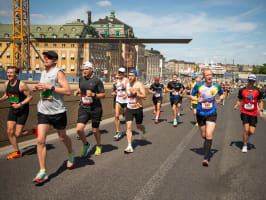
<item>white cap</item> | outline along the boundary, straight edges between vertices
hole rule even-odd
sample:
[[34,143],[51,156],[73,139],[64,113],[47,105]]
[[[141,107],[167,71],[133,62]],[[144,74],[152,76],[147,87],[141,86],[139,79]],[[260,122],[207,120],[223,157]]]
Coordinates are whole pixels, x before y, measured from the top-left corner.
[[85,67],[93,68],[93,66],[91,62],[87,61],[83,63],[82,66]]
[[256,81],[256,75],[252,74],[251,73],[248,77],[248,80],[255,81]]
[[124,73],[126,72],[125,68],[121,67],[121,69],[120,67],[118,71]]

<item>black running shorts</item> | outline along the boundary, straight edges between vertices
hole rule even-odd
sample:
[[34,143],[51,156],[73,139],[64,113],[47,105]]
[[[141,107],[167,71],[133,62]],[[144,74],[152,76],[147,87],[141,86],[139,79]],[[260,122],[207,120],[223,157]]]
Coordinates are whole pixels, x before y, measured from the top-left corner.
[[200,125],[198,126],[204,126],[206,125],[206,121],[215,122],[216,122],[217,118],[217,113],[215,113],[217,112],[213,113],[207,116],[202,116],[197,114],[196,116],[198,124]]
[[11,108],[9,110],[8,117],[7,121],[15,121],[17,125],[18,124],[21,125],[25,125],[26,122],[29,114],[29,106],[26,106],[22,109],[17,109],[15,110]]
[[244,124],[249,124],[251,126],[256,127],[257,121],[257,116],[254,116],[243,113],[241,113],[240,116],[243,123]]
[[38,124],[47,124],[51,125],[57,130],[64,130],[66,128],[67,122],[67,116],[66,112],[62,113],[61,113],[53,115],[47,115],[40,113],[38,113]]
[[179,104],[182,104],[182,97],[177,97],[179,98],[170,99],[171,106]]
[[141,107],[142,108],[134,109],[128,109],[127,107],[126,114],[126,122],[129,121],[133,121],[134,117],[136,120],[136,124],[142,124],[143,120],[143,108]]
[[160,103],[161,105],[162,101],[162,97],[156,98],[157,97],[153,97],[152,100],[153,100],[153,104],[156,105],[158,104],[156,103]]
[[92,122],[92,128],[99,128],[100,123],[102,115],[102,108],[100,107],[89,107],[87,108],[80,105],[78,112],[78,118],[77,123],[79,123],[86,124],[90,119]]

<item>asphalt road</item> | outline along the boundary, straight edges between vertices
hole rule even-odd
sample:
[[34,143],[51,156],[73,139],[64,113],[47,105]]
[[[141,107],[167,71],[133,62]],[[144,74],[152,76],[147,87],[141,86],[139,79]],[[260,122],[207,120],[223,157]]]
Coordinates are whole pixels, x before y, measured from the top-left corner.
[[[69,131],[76,154],[76,161],[74,169],[70,170],[66,169],[65,165],[67,154],[63,144],[57,139],[50,139],[47,143],[47,169],[49,176],[49,180],[41,186],[34,185],[31,180],[39,170],[36,152],[35,143],[31,142],[28,146],[22,149],[24,157],[7,162],[1,154],[0,165],[0,199],[65,199],[93,199],[97,200],[106,199],[144,200],[175,199],[237,199],[241,200],[248,199],[266,199],[265,189],[266,177],[266,150],[265,146],[266,138],[265,131],[266,127],[265,118],[258,120],[256,135],[251,138],[248,153],[244,154],[241,152],[242,142],[242,126],[239,111],[234,111],[233,106],[236,99],[235,94],[225,101],[225,106],[218,105],[218,118],[213,140],[212,155],[209,167],[203,167],[201,164],[203,157],[202,141],[198,128],[191,123],[193,119],[188,100],[184,100],[182,115],[178,127],[172,127],[172,114],[169,105],[163,106],[160,123],[154,124],[151,108],[145,111],[144,123],[148,130],[148,141],[140,140],[141,136],[134,126],[134,153],[125,155],[123,151],[127,144],[125,136],[119,141],[113,141],[114,127],[114,122],[106,122],[101,126],[103,149],[103,154],[97,157],[93,156],[95,140],[89,129],[87,139],[93,145],[89,158],[85,159],[80,159],[81,142],[77,140],[74,133]],[[121,129],[126,130],[123,123]]]

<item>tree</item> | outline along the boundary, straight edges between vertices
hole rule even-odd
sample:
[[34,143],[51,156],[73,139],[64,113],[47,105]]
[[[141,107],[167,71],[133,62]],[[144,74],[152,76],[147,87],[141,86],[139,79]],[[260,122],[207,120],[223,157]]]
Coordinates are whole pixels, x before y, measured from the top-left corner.
[[262,74],[266,74],[266,63],[262,65],[259,69],[259,73]]

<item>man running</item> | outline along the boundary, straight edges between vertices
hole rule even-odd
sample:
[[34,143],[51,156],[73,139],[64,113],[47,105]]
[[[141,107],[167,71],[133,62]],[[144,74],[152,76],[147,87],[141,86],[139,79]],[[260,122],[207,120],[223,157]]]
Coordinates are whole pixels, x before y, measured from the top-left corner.
[[97,156],[101,154],[102,147],[101,142],[101,137],[99,127],[102,115],[102,107],[100,99],[105,97],[104,85],[100,79],[93,75],[94,68],[92,63],[88,62],[83,63],[82,68],[84,76],[80,78],[79,83],[79,88],[74,92],[74,96],[81,94],[81,101],[78,113],[78,117],[76,129],[78,134],[80,138],[83,143],[83,146],[81,154],[82,157],[86,157],[88,154],[88,150],[90,146],[90,143],[88,143],[85,136],[84,129],[88,121],[91,120],[92,122],[92,131],[94,134],[96,141],[96,149],[93,155]]
[[[218,93],[220,96],[219,100],[217,100],[217,103],[221,103],[220,102],[224,97],[223,92],[220,85],[212,81],[213,74],[211,70],[209,69],[204,69],[203,74],[205,81],[196,84],[193,89],[190,97],[192,101],[193,100],[198,102],[197,107],[197,115],[196,115],[199,126],[201,133],[202,138],[205,140],[204,145],[204,151],[205,151],[204,155],[203,166],[208,166],[209,161],[210,157],[210,153],[212,142],[212,137],[216,124],[217,115],[216,111],[215,102],[215,97]],[[197,96],[194,95],[199,95]]]
[[170,101],[173,112],[173,126],[177,126],[179,122],[180,113],[180,109],[182,102],[183,93],[185,90],[185,89],[184,85],[180,82],[178,80],[178,76],[175,74],[173,74],[172,77],[172,81],[169,82],[167,86],[166,91],[170,92]]
[[[193,113],[195,121],[195,126],[198,126],[197,117],[196,118],[197,112],[197,103],[199,102],[191,100],[193,111]],[[194,84],[191,84],[191,90],[190,92],[191,94],[194,87],[197,83],[201,82],[201,78],[200,77],[196,77],[195,80]]]
[[7,156],[8,161],[9,160],[23,156],[18,147],[16,139],[19,136],[28,134],[29,132],[23,130],[25,124],[29,113],[29,102],[31,101],[32,97],[31,93],[26,83],[22,81],[18,80],[19,70],[16,66],[9,66],[7,70],[7,76],[8,80],[4,84],[5,91],[4,95],[0,98],[0,102],[9,99],[10,105],[7,121],[7,134],[10,142],[13,147],[14,151],[13,153]]
[[58,55],[53,51],[43,52],[44,58],[44,62],[45,70],[42,72],[40,82],[31,89],[34,91],[40,91],[40,99],[37,106],[38,114],[38,127],[37,150],[38,158],[39,160],[40,170],[32,181],[37,183],[41,183],[49,178],[46,169],[46,136],[50,125],[52,125],[57,131],[59,138],[65,145],[67,149],[68,153],[68,159],[66,164],[67,168],[72,168],[74,165],[74,153],[72,150],[72,144],[70,138],[66,134],[67,116],[66,112],[66,108],[64,104],[64,95],[70,95],[71,93],[70,87],[66,79],[64,73],[60,69],[56,67],[58,59]]
[[162,102],[162,98],[165,94],[165,90],[164,86],[160,81],[159,77],[155,77],[154,81],[156,81],[150,86],[149,91],[149,92],[153,94],[152,98],[154,106],[154,110],[156,111],[156,116],[154,122],[157,124],[159,122],[160,114],[160,110]]
[[121,67],[118,71],[119,75],[119,79],[116,82],[116,98],[115,115],[115,119],[116,133],[114,136],[114,137],[117,141],[121,137],[120,128],[120,123],[119,116],[121,111],[121,109],[124,114],[126,111],[127,103],[127,99],[125,95],[126,93],[125,89],[127,82],[128,84],[128,80],[129,79],[125,78],[125,72],[126,72],[125,68]]
[[248,149],[247,144],[250,136],[255,134],[256,126],[257,123],[258,107],[257,105],[259,104],[259,108],[260,110],[259,115],[262,119],[263,115],[263,95],[261,91],[257,88],[254,85],[256,81],[256,76],[252,74],[248,76],[248,82],[246,87],[242,88],[239,90],[238,99],[235,106],[234,107],[235,111],[240,105],[242,101],[241,112],[241,119],[243,123],[244,130],[243,135],[243,144],[242,151],[243,153],[247,153]]
[[143,105],[142,101],[146,96],[145,90],[143,84],[139,81],[136,80],[137,76],[137,70],[133,70],[129,72],[129,84],[128,82],[126,86],[127,106],[126,115],[126,119],[127,133],[126,131],[127,137],[128,145],[126,149],[123,151],[126,153],[131,153],[134,151],[132,145],[132,126],[133,120],[135,117],[136,121],[136,125],[138,129],[142,131],[143,135],[142,134],[142,139],[146,139],[147,137],[147,132],[145,128],[142,124],[143,120]]

